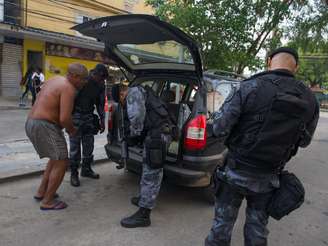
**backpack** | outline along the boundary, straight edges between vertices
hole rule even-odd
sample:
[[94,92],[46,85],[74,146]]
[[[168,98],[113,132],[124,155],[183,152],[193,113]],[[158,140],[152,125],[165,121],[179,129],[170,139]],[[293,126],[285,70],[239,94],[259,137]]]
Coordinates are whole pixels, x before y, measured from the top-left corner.
[[[285,78],[274,79],[266,77],[267,78],[258,78],[259,86],[255,100],[257,105],[255,111],[248,113],[241,118],[241,121],[245,123],[243,127],[250,127],[239,134],[241,143],[237,144],[238,140],[234,140],[238,148],[238,160],[245,166],[263,172],[269,172],[281,170],[294,152],[298,148],[297,144],[306,127],[305,123],[309,112],[309,103],[305,98],[306,94],[305,92],[306,88],[304,84],[293,79]],[[253,122],[247,126],[247,121]],[[257,128],[252,130],[252,127]]]

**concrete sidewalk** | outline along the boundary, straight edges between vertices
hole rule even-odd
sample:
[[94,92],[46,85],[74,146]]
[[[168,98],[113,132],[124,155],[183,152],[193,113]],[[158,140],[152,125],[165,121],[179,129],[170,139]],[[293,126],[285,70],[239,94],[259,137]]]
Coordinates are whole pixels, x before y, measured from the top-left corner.
[[19,109],[23,109],[27,110],[31,108],[31,102],[29,99],[26,103],[25,101],[26,105],[27,106],[21,106],[19,105],[20,101],[18,97],[17,98],[11,97],[10,98],[2,97],[0,95],[0,110],[10,110]]
[[[15,141],[0,144],[0,183],[16,180],[20,178],[38,175],[44,171],[47,161],[47,159],[40,159],[36,153],[32,145],[28,139],[23,139]],[[107,141],[105,135],[100,135],[95,137],[95,150],[94,148],[95,163],[103,162],[107,160],[107,156],[105,152],[104,147]]]
[[[13,180],[24,177],[39,174],[44,170],[47,160],[47,159],[40,160],[35,151],[32,145],[27,138],[24,129],[25,122],[29,111],[25,109],[30,109],[30,101],[27,107],[19,107],[19,99],[13,98],[8,98],[0,97],[0,183]],[[95,137],[95,151],[94,149],[95,162],[107,160],[107,158],[104,147],[107,141],[105,133]],[[67,141],[69,137],[66,135]]]

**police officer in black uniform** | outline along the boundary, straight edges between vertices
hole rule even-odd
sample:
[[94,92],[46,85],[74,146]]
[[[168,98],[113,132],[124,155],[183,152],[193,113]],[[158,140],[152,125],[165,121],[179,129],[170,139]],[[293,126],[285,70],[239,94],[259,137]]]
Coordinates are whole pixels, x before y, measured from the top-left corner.
[[[95,68],[90,71],[88,82],[83,89],[78,92],[76,97],[72,116],[74,125],[78,128],[78,133],[74,137],[70,137],[70,160],[71,178],[70,182],[72,186],[78,187],[80,184],[78,169],[81,161],[81,143],[82,145],[82,161],[81,176],[99,180],[99,175],[92,170],[91,165],[93,162],[94,137],[98,132],[103,133],[105,129],[105,122],[104,124],[105,116],[104,110],[105,98],[105,86],[104,82],[108,76],[108,71],[104,64],[97,64]],[[98,115],[94,114],[95,106],[97,111]]]
[[126,228],[145,227],[150,226],[151,222],[150,217],[151,212],[154,207],[160,190],[163,177],[163,168],[167,150],[172,138],[174,125],[169,115],[166,103],[154,93],[150,87],[134,86],[129,88],[127,93],[121,93],[122,96],[126,98],[124,105],[128,128],[128,141],[130,145],[141,140],[143,143],[143,155],[142,174],[140,182],[140,190],[139,195],[131,199],[131,203],[139,207],[137,211],[132,215],[121,220],[121,225]]
[[298,54],[293,48],[281,47],[270,54],[268,60],[268,71],[257,74],[242,82],[240,88],[234,95],[227,99],[220,111],[213,114],[213,132],[215,136],[223,139],[228,148],[228,152],[225,165],[216,171],[216,199],[215,216],[211,230],[205,241],[205,246],[226,246],[230,245],[232,230],[238,214],[243,199],[247,199],[246,218],[244,229],[244,245],[249,246],[266,246],[268,233],[267,226],[269,216],[267,208],[273,193],[280,185],[280,174],[286,163],[297,151],[298,147],[305,147],[309,145],[317,124],[319,113],[319,107],[314,96],[308,87],[294,77],[298,67]]

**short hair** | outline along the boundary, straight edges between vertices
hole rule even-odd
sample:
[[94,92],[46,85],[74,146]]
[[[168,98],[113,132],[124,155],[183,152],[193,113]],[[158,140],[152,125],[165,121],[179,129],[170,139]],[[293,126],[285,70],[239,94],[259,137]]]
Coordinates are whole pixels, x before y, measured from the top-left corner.
[[280,53],[287,53],[293,56],[296,62],[296,64],[298,64],[299,58],[298,53],[295,49],[288,47],[281,47],[279,48],[278,48],[273,51],[269,54],[268,58],[272,59],[274,56]]
[[124,84],[119,84],[119,91],[124,91],[128,90],[128,85]]
[[70,75],[82,77],[81,78],[80,84],[85,85],[87,82],[88,71],[86,67],[83,65],[79,63],[73,63],[68,66],[67,74]]
[[72,63],[70,64],[69,64],[67,72],[68,72],[68,74],[81,76],[88,75],[88,71],[86,67],[83,65],[79,63]]
[[97,64],[93,70],[93,72],[94,72],[104,78],[107,78],[109,75],[108,71],[105,65],[103,64],[99,64],[101,63]]

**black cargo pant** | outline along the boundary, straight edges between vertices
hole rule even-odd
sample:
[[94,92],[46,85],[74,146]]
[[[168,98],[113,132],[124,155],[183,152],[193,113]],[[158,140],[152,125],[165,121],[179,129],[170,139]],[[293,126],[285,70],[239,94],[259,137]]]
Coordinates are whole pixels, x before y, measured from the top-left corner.
[[215,216],[211,230],[205,241],[205,246],[229,246],[231,241],[231,236],[234,224],[237,218],[239,209],[244,198],[247,200],[246,217],[244,228],[244,246],[267,246],[267,237],[269,232],[267,228],[268,220],[269,216],[266,211],[267,206],[272,196],[272,192],[264,193],[257,193],[251,192],[243,188],[220,181],[219,182],[219,187],[216,195]]
[[84,115],[75,113],[77,114],[73,114],[73,120],[74,126],[78,128],[78,133],[74,136],[69,138],[70,146],[70,167],[72,171],[76,171],[79,167],[81,160],[81,144],[82,146],[82,166],[89,167],[93,161],[94,141],[94,136],[93,131],[94,127],[93,122],[93,114],[84,114]]

